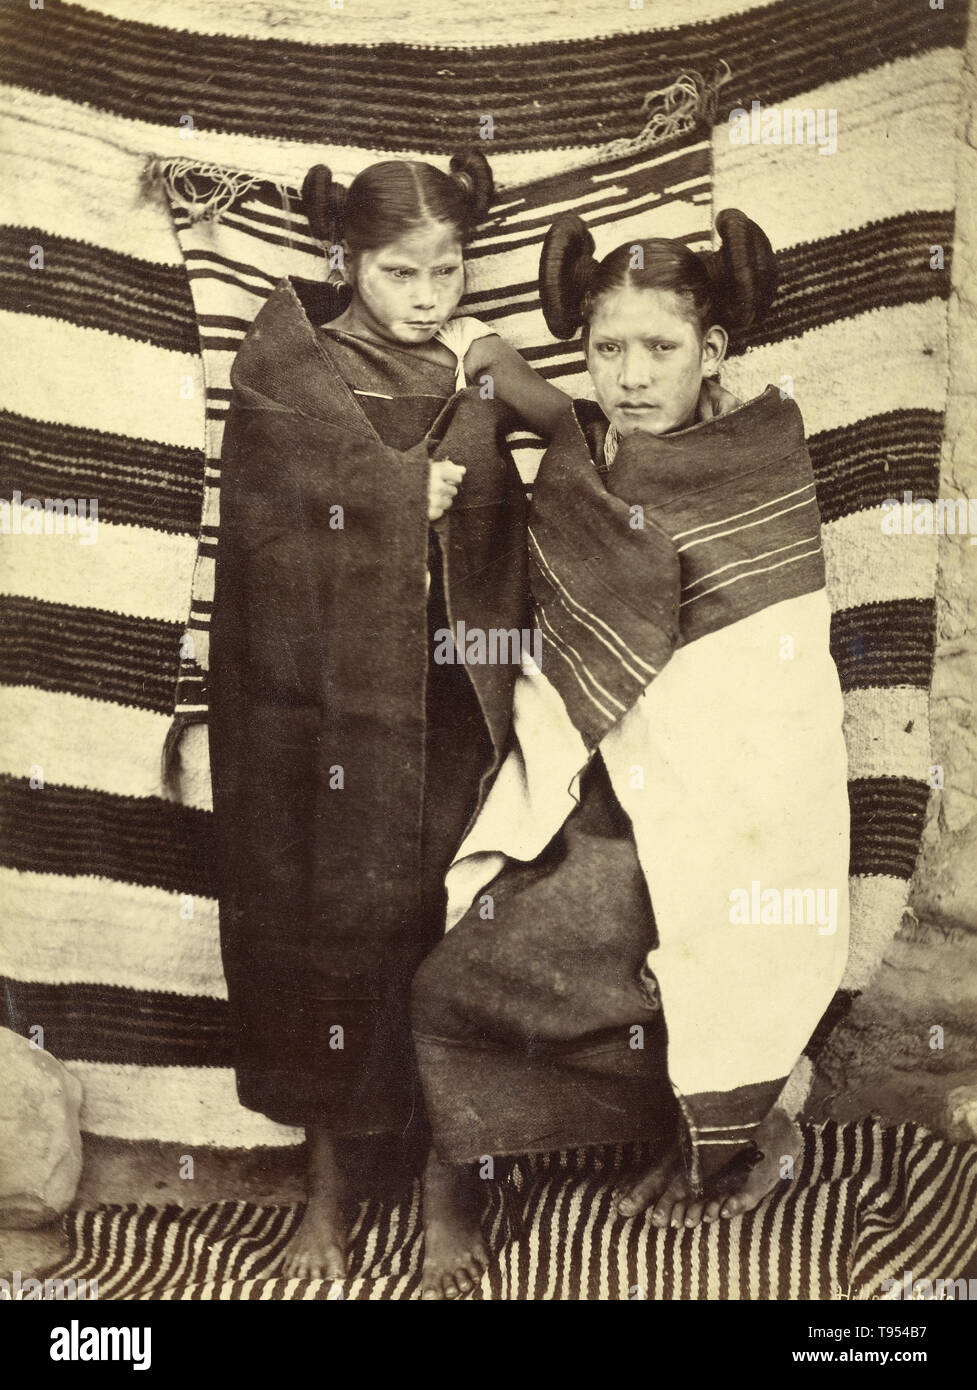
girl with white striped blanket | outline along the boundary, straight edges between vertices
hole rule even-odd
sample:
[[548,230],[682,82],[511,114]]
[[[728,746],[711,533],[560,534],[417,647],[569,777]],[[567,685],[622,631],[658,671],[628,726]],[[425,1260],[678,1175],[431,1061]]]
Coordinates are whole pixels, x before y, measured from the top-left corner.
[[719,215],[722,250],[699,257],[680,242],[657,239],[621,246],[598,264],[587,226],[570,213],[552,225],[541,259],[541,296],[551,332],[569,338],[579,324],[598,403],[577,401],[549,446],[537,477],[529,521],[530,572],[545,669],[520,673],[514,694],[514,746],[448,874],[449,932],[420,968],[412,992],[415,1040],[436,1146],[445,1161],[650,1139],[660,1141],[660,1160],[617,1191],[618,1211],[629,1217],[653,1205],[655,1224],[694,1225],[749,1211],[791,1173],[802,1142],[784,1090],[788,1075],[839,984],[847,953],[848,803],[840,685],[829,647],[830,621],[813,476],[798,408],[773,386],[754,400],[709,410],[705,384],[722,364],[730,331],[745,329],[768,308],[776,288],[775,258],[764,232],[737,211]]

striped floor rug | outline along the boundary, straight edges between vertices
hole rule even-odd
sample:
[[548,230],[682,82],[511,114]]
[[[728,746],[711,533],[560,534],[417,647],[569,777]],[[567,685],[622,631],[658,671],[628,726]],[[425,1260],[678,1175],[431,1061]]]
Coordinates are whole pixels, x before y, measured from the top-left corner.
[[[894,1298],[903,1288],[904,1271],[929,1279],[958,1277],[977,1250],[977,1147],[951,1144],[912,1124],[889,1128],[871,1119],[845,1125],[804,1126],[805,1147],[794,1178],[749,1216],[688,1231],[657,1230],[645,1216],[625,1221],[611,1207],[612,1176],[641,1157],[633,1146],[520,1160],[487,1186],[484,1226],[493,1260],[473,1298],[497,1300],[822,1300]],[[280,1254],[301,1217],[302,1208],[224,1201],[200,1208],[115,1206],[71,1213],[66,1219],[70,1255],[52,1277],[97,1280],[99,1299],[221,1300],[408,1299],[420,1297],[421,1236],[417,1187],[398,1204],[363,1203],[352,1227],[348,1278],[341,1284],[275,1277]],[[885,1279],[896,1279],[897,1290],[882,1287]]]

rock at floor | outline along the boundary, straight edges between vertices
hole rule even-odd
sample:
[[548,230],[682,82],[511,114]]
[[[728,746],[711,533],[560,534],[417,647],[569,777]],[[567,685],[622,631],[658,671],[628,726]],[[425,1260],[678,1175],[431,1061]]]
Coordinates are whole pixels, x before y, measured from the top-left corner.
[[67,1208],[75,1194],[83,1164],[78,1115],[82,1096],[81,1084],[55,1058],[12,1031],[0,1027],[0,1227],[28,1229],[51,1223]]
[[948,1137],[954,1140],[972,1142],[977,1138],[977,1084],[958,1086],[949,1092],[946,1102],[946,1130]]

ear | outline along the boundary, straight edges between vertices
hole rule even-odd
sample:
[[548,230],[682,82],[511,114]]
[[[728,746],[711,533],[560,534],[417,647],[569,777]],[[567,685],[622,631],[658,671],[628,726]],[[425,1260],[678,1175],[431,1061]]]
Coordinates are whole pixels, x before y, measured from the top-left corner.
[[704,375],[712,377],[717,376],[722,363],[724,359],[728,344],[728,335],[725,329],[718,325],[713,325],[705,333],[702,343],[702,364]]

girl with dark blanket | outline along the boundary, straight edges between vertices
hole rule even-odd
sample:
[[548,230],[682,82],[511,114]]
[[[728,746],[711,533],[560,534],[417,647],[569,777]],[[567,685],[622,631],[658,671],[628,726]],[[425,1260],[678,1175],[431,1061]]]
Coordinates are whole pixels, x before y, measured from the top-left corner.
[[[415,967],[444,931],[444,874],[507,744],[515,666],[437,664],[434,634],[461,621],[470,629],[523,629],[527,623],[525,494],[504,439],[513,412],[547,436],[568,403],[485,324],[452,316],[464,291],[463,243],[489,204],[492,179],[483,156],[454,159],[450,175],[424,163],[388,161],[364,170],[343,199],[322,165],[311,171],[304,190],[312,214],[340,225],[350,305],[330,323],[316,323],[314,287],[284,277],[258,314],[235,360],[222,459],[221,525],[211,646],[211,764],[220,865],[221,940],[236,1050],[235,1067],[240,1101],[279,1122],[307,1129],[309,1200],[304,1220],[283,1256],[286,1276],[341,1278],[345,1272],[343,1210],[347,1185],[335,1144],[342,1136],[402,1134],[423,1115],[408,1023],[409,986]],[[486,1256],[463,1177],[431,1155],[425,1171],[425,1285],[436,1297],[468,1290],[477,1281]],[[489,374],[494,394],[466,385]]]

